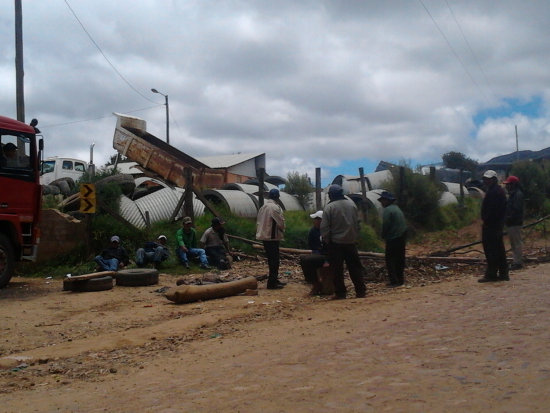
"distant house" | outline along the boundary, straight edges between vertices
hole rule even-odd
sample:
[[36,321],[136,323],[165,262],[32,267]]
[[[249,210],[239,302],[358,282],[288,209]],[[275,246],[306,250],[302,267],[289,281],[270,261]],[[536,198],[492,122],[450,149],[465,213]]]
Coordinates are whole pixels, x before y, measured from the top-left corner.
[[196,159],[213,169],[222,169],[225,173],[225,183],[243,183],[249,180],[257,177],[257,171],[261,168],[265,168],[265,153],[247,154],[238,154],[203,157],[197,157]]

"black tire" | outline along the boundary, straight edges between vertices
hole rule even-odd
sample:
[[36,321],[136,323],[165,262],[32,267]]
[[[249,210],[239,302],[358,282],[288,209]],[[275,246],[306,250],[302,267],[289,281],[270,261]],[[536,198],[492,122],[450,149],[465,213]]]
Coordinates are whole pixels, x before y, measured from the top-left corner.
[[127,269],[118,271],[116,275],[116,285],[121,286],[146,286],[151,285],[158,284],[159,280],[159,275],[158,270],[154,269],[143,269]]
[[69,281],[64,281],[64,290],[68,289],[69,290],[75,292],[90,292],[111,290],[113,287],[113,277],[109,276],[95,278],[87,280]]
[[57,195],[61,193],[60,188],[54,185],[43,185],[43,195]]
[[69,183],[65,180],[60,180],[53,181],[50,185],[58,187],[61,193],[65,196],[69,196],[71,193],[71,189]]
[[10,241],[6,235],[0,233],[0,289],[6,286],[10,280],[13,274],[15,257],[13,247]]

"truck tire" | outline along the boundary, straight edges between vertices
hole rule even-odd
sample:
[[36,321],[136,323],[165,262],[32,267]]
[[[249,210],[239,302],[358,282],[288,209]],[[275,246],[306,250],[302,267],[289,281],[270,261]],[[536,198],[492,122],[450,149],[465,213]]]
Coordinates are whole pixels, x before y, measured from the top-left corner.
[[13,247],[10,241],[6,235],[0,233],[0,289],[6,286],[10,280],[13,274],[15,257]]
[[118,271],[116,275],[116,286],[146,286],[151,285],[158,284],[159,280],[159,274],[157,269],[151,269],[140,268],[136,269],[127,269]]
[[50,185],[58,187],[60,191],[64,196],[68,196],[71,195],[71,190],[70,185],[66,178],[64,178],[53,181]]
[[104,276],[106,277],[102,277],[85,280],[74,281],[71,283],[64,283],[63,290],[69,290],[75,292],[90,292],[111,290],[113,287],[113,277],[109,276]]

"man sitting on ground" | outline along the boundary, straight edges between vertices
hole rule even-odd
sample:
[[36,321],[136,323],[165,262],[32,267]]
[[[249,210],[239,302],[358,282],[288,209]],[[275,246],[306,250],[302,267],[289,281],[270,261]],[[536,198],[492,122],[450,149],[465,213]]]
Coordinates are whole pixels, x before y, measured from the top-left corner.
[[311,294],[315,295],[321,293],[321,285],[317,276],[317,270],[327,263],[328,266],[328,261],[326,255],[324,255],[324,248],[320,231],[320,227],[322,220],[323,211],[318,211],[315,213],[310,215],[313,221],[313,225],[309,232],[308,239],[308,245],[312,252],[311,254],[300,256],[300,264],[303,271],[306,282],[312,284],[313,286]]
[[101,254],[95,257],[94,260],[97,263],[99,271],[117,271],[123,268],[128,265],[129,261],[128,253],[120,244],[120,238],[115,235],[110,238],[110,246],[102,251]]
[[189,258],[198,258],[200,262],[200,267],[204,269],[209,269],[208,260],[205,253],[205,250],[197,247],[197,241],[196,230],[192,227],[193,223],[191,218],[187,216],[183,218],[183,227],[178,230],[176,234],[176,238],[177,244],[176,253],[182,264],[188,269],[190,268],[189,263]]
[[223,226],[225,222],[221,217],[214,217],[211,222],[211,227],[205,231],[200,240],[200,245],[204,247],[210,263],[218,268],[223,270],[231,268],[231,262],[230,249],[227,235]]
[[142,267],[149,263],[153,263],[155,268],[159,268],[162,261],[165,261],[169,256],[169,251],[166,245],[167,243],[167,238],[165,235],[161,235],[157,238],[157,242],[150,241],[146,242],[143,248],[139,248],[136,253],[136,263],[138,267]]

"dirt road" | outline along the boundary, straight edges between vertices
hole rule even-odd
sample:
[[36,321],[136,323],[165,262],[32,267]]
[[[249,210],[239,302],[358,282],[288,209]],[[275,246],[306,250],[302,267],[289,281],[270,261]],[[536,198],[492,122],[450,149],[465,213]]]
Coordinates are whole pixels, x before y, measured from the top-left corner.
[[78,294],[61,291],[61,281],[16,278],[8,289],[0,291],[3,319],[0,330],[0,409],[4,412],[315,412],[341,411],[346,412],[525,412],[548,411],[550,404],[550,263],[511,273],[511,281],[480,285],[472,274],[428,285],[373,292],[366,298],[336,301],[307,297],[308,286],[294,282],[281,291],[265,290],[262,283],[258,296],[243,296],[176,306],[155,290],[164,285],[174,285],[175,277],[161,276],[160,287],[115,287],[112,291]]

